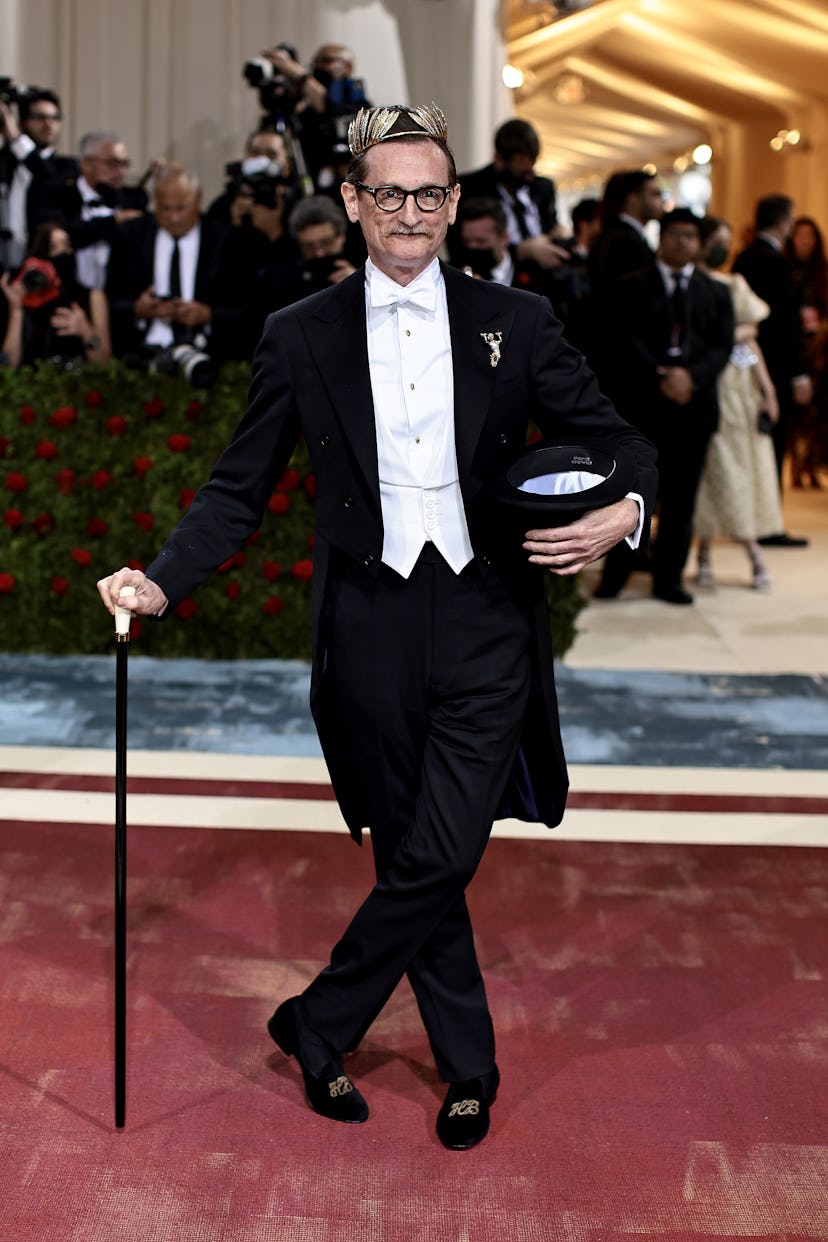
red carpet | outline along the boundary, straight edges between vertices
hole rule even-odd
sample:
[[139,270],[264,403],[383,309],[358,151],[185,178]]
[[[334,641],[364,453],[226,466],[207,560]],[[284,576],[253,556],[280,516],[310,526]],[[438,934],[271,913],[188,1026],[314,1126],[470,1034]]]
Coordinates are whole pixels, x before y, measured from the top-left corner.
[[112,1121],[111,832],[96,826],[9,824],[0,827],[3,1155],[0,1177],[0,1238],[14,1242],[617,1242],[639,1239],[800,1242],[828,1237],[828,851],[723,847],[494,841],[470,895],[496,1023],[503,1080],[488,1141],[471,1153],[446,1153],[432,1133],[441,1094],[408,987],[401,988],[349,1066],[373,1108],[367,1125],[347,1129],[315,1117],[303,1103],[297,1069],[270,1044],[263,1026],[275,1003],[310,979],[371,879],[369,855],[335,834],[131,828],[127,1126],[116,1133]]

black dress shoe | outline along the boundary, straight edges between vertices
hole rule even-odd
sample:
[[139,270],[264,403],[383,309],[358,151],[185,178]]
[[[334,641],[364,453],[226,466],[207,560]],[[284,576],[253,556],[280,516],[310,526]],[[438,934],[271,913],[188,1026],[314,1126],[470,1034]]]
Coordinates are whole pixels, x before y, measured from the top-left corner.
[[489,1106],[495,1099],[500,1079],[499,1072],[495,1066],[489,1087],[486,1091],[481,1078],[451,1084],[437,1118],[436,1126],[438,1137],[445,1147],[454,1150],[465,1150],[473,1147],[483,1140],[488,1132],[490,1123]]
[[296,997],[284,1001],[270,1019],[267,1025],[270,1036],[286,1055],[296,1057],[302,1072],[307,1102],[314,1111],[323,1116],[336,1121],[355,1124],[365,1122],[370,1114],[366,1101],[350,1079],[344,1072],[340,1058],[334,1057],[321,1075],[313,1075],[303,1063],[300,1053],[295,1011]]
[[693,603],[694,599],[693,595],[683,589],[680,584],[654,584],[653,589],[653,596],[665,602],[677,605],[689,605]]
[[780,547],[796,547],[800,548],[809,546],[809,540],[806,538],[792,536],[784,532],[774,534],[760,537],[757,541],[761,546]]

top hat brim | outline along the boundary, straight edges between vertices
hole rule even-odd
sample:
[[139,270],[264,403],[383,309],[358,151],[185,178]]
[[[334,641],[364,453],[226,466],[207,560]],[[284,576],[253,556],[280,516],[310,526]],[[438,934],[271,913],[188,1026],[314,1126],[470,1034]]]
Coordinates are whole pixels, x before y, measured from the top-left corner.
[[596,438],[561,437],[537,442],[517,457],[501,476],[491,483],[488,490],[494,500],[527,527],[535,525],[548,527],[570,524],[588,512],[617,502],[633,490],[636,466],[632,453],[622,445]]

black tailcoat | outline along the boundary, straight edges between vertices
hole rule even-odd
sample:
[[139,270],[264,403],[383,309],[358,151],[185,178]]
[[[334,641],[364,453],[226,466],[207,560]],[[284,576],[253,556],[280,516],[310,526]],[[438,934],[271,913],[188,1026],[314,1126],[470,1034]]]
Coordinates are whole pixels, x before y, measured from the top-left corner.
[[[271,315],[255,357],[248,410],[212,475],[147,572],[168,595],[171,610],[257,529],[268,501],[301,433],[306,438],[316,478],[312,707],[337,798],[352,835],[358,839],[367,817],[341,749],[348,727],[326,685],[326,591],[342,556],[378,576],[383,544],[375,423],[367,348],[363,269],[341,284]],[[444,267],[453,361],[456,457],[471,540],[481,572],[490,572],[494,560],[504,576],[512,576],[533,619],[533,685],[520,749],[499,814],[556,825],[564,813],[567,779],[557,714],[550,635],[541,571],[528,565],[519,534],[505,541],[484,487],[525,447],[530,419],[547,435],[568,433],[605,437],[632,450],[639,465],[634,489],[643,495],[648,519],[656,490],[655,451],[636,429],[621,420],[600,392],[582,357],[566,343],[546,299],[478,280]],[[490,365],[490,349],[480,334],[502,332],[499,366]]]

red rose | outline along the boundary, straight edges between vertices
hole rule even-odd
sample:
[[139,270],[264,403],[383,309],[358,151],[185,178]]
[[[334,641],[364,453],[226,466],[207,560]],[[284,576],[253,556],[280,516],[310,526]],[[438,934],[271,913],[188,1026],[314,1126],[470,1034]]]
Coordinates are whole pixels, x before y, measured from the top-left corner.
[[282,568],[278,562],[270,561],[264,561],[262,567],[263,574],[266,580],[270,582],[274,582],[280,577]]
[[269,596],[262,605],[262,611],[269,616],[275,616],[281,613],[285,606],[285,601],[281,597],[273,596]]
[[147,417],[152,418],[157,418],[164,412],[165,406],[162,400],[157,396],[149,400],[142,403],[142,408]]
[[190,619],[196,615],[199,610],[199,606],[197,602],[191,598],[187,598],[180,603],[174,611],[177,616],[184,620]]
[[235,566],[240,567],[246,562],[246,554],[241,549],[232,556],[232,561]]
[[0,436],[0,456],[4,456],[13,442],[8,438],[4,436]]
[[182,453],[188,451],[192,443],[191,437],[180,433],[173,433],[168,438],[167,445],[171,452],[178,453]]
[[534,444],[542,439],[542,434],[538,431],[533,431],[527,438],[527,444]]
[[5,510],[4,517],[4,526],[12,530],[18,528],[25,520],[23,513],[19,509],[13,508]]
[[53,460],[56,456],[58,451],[55,443],[48,440],[42,440],[37,443],[35,450],[35,457],[45,460]]
[[115,416],[108,418],[105,425],[107,431],[111,436],[116,437],[122,435],[126,432],[128,424],[127,419],[122,416]]
[[255,532],[245,540],[245,546],[249,546],[253,545],[259,541],[261,537],[261,529]]
[[274,493],[271,497],[268,503],[268,508],[271,513],[277,515],[285,514],[290,508],[291,502],[289,496],[283,493]]
[[93,517],[88,520],[86,529],[88,534],[93,537],[102,537],[107,533],[108,525],[106,521],[102,519]]
[[31,521],[31,525],[35,533],[41,538],[50,533],[56,528],[56,519],[50,514],[44,512]]
[[145,476],[154,465],[154,461],[147,457],[135,457],[133,460],[133,470],[139,479],[143,479]]
[[57,409],[50,417],[48,421],[50,425],[56,428],[65,428],[70,426],[77,420],[77,414],[75,408],[70,406],[65,406]]
[[190,401],[185,410],[185,416],[187,420],[192,422],[196,420],[203,411],[204,407],[200,401],[193,399],[195,400]]
[[84,401],[87,408],[92,409],[98,408],[103,402],[103,396],[98,390],[91,390],[84,394]]
[[311,578],[313,570],[312,560],[298,560],[293,566],[291,570],[292,576],[300,580],[307,580]]
[[532,277],[530,273],[525,271],[519,271],[516,278],[519,285],[530,285]]
[[22,493],[28,490],[28,481],[25,476],[17,472],[10,472],[6,475],[5,482],[6,489],[12,492]]
[[152,514],[145,512],[137,512],[132,515],[132,521],[137,527],[145,533],[151,532],[154,527],[154,518]]
[[34,408],[30,404],[25,404],[20,407],[20,420],[23,425],[31,425],[35,422],[36,416]]
[[66,578],[59,576],[53,576],[51,580],[51,589],[56,595],[61,596],[66,595],[69,589],[69,583]]
[[183,489],[179,494],[179,506],[187,510],[189,508],[196,494],[196,489]]
[[0,573],[0,593],[4,594],[8,594],[12,592],[16,585],[16,580],[14,576],[8,573]]
[[308,549],[311,551],[313,550],[315,542],[315,534],[311,533],[308,538],[307,545]]
[[96,490],[102,490],[112,482],[112,477],[111,473],[105,470],[99,470],[94,472],[90,479],[91,486]]
[[80,548],[74,548],[69,552],[72,558],[80,567],[88,567],[92,562],[92,556],[86,549]]
[[55,476],[55,484],[60,495],[70,495],[73,491],[76,479],[75,471],[69,468],[64,468],[57,472]]
[[232,581],[226,585],[225,591],[227,598],[233,601],[238,600],[241,591],[240,584],[236,581]]
[[289,467],[282,475],[277,484],[277,491],[284,492],[296,490],[300,483],[301,479],[298,471]]
[[309,473],[305,478],[304,485],[307,496],[311,499],[315,499],[316,495],[316,482],[314,473]]
[[127,560],[126,563],[127,568],[139,571],[144,573],[145,567],[144,563],[138,560]]

